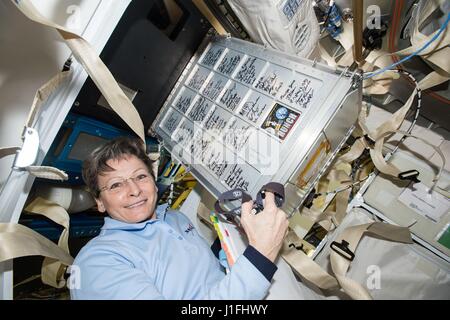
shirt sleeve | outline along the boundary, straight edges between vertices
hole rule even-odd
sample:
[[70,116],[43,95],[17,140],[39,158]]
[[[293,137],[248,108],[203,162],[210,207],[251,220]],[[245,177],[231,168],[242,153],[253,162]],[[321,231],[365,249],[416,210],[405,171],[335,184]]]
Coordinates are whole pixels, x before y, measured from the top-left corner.
[[[74,264],[78,272],[72,273],[69,279],[71,299],[76,300],[161,300],[165,298],[156,288],[152,281],[146,273],[136,268],[125,258],[117,254],[111,252],[100,250],[86,250],[80,259],[76,259]],[[74,279],[70,278],[77,277]]]
[[272,280],[273,276],[277,269],[277,266],[271,261],[252,246],[250,244],[246,249],[243,254],[265,277],[268,281]]
[[[200,296],[196,298],[200,299],[227,300],[261,300],[266,296],[270,287],[272,278],[277,268],[273,263],[259,252],[253,247],[249,245],[243,253],[238,258],[230,270],[230,272],[215,282],[207,284],[206,292],[205,296]],[[220,242],[217,238],[215,242],[209,251],[214,260],[217,260],[217,256],[213,253],[220,251]],[[184,220],[190,221],[188,217],[182,214]]]
[[207,293],[204,299],[225,300],[261,300],[266,296],[270,287],[271,283],[245,255],[241,255],[231,268],[230,272],[219,281],[213,284],[208,288]]

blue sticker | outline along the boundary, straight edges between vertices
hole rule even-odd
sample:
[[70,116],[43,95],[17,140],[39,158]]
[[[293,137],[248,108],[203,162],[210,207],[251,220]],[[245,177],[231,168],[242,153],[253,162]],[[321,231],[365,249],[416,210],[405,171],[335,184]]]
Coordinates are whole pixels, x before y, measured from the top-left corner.
[[288,114],[289,113],[287,108],[283,107],[282,107],[277,110],[275,115],[277,119],[282,120],[287,118]]
[[304,0],[287,0],[282,8],[282,11],[288,20],[289,21],[291,21],[294,16],[297,12],[298,9],[303,1]]

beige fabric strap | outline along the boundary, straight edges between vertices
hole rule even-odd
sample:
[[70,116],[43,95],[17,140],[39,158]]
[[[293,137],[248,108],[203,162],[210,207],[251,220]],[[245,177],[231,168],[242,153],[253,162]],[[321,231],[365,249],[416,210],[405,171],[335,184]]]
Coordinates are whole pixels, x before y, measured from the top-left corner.
[[359,158],[366,148],[368,147],[364,137],[359,137],[353,144],[348,152],[339,157],[337,161],[340,161],[349,163]]
[[[443,165],[445,165],[445,158],[439,148],[431,144],[419,137],[414,136],[402,131],[398,131],[398,129],[402,124],[407,113],[410,109],[418,90],[417,88],[416,88],[403,106],[392,115],[389,119],[372,131],[368,129],[366,124],[367,108],[363,103],[358,119],[359,125],[362,129],[376,144],[370,149],[370,154],[373,162],[377,169],[382,173],[397,177],[401,171],[394,165],[385,161],[382,151],[385,138],[390,135],[396,132],[408,137],[413,137],[418,139],[429,145],[440,155],[443,160]],[[419,84],[419,89],[426,89],[440,82],[445,78],[436,72],[432,72],[423,79]],[[443,167],[441,167],[439,173],[434,180],[433,190],[436,185],[440,176],[441,171]]]
[[[377,236],[390,241],[405,243],[413,243],[409,229],[379,222],[372,223],[355,226],[350,227],[346,229],[337,237],[336,242],[341,243],[343,239],[348,243],[348,247],[354,254],[360,241],[365,234],[373,236]],[[339,283],[345,292],[353,299],[373,299],[367,289],[357,282],[345,276],[347,272],[351,262],[350,260],[345,258],[333,250],[331,250],[330,259],[332,269]]]
[[38,233],[22,225],[14,223],[0,223],[0,249],[0,262],[5,261],[19,257],[39,255],[56,259],[67,265],[71,265],[73,262],[73,258],[65,251],[49,240]]
[[71,73],[70,71],[62,71],[57,74],[51,79],[41,87],[37,90],[30,110],[25,125],[27,127],[34,127],[34,121],[35,117],[39,110],[43,102],[45,102],[48,98],[61,84]]
[[20,150],[20,147],[2,147],[4,148],[0,148],[0,159],[6,156],[14,154],[19,150]]
[[425,90],[429,88],[440,84],[445,82],[449,80],[450,78],[446,73],[439,71],[433,71],[426,76],[421,80],[420,80],[418,84],[420,89]]
[[[65,251],[69,255],[68,239],[69,237],[69,222],[70,220],[69,215],[65,209],[54,203],[39,197],[38,197],[30,203],[24,210],[30,212],[37,214],[40,214],[50,219],[64,228],[60,236],[58,243],[58,247]],[[42,281],[47,284],[57,288],[62,288],[65,284],[64,274],[65,270],[65,264],[58,260],[51,257],[46,257],[43,262],[41,273],[42,275]]]
[[365,134],[366,134],[374,141],[385,132],[395,130],[399,128],[402,123],[414,100],[417,90],[416,88],[410,96],[404,106],[395,112],[392,117],[372,131],[368,128],[367,123],[367,105],[364,103],[362,103],[361,110],[358,116],[358,124]]
[[[49,97],[65,80],[71,73],[70,70],[60,72],[53,77],[37,90],[31,107],[25,124],[25,128],[30,128],[34,126],[35,118],[39,111],[41,106]],[[45,166],[29,166],[25,168],[31,175],[38,177],[46,179],[63,181],[68,179],[67,174],[61,170],[53,167]]]
[[330,220],[331,218],[330,216],[334,214],[334,212],[325,211],[321,211],[314,208],[309,208],[303,207],[300,214],[305,217],[306,217],[315,223],[318,223],[322,221]]
[[[352,180],[349,175],[351,168],[350,163],[360,156],[367,146],[363,137],[360,137],[354,142],[349,151],[337,157],[332,169],[328,173],[319,183],[317,187],[317,192],[321,195],[313,200],[313,204],[310,209],[303,207],[301,211],[301,215],[309,218],[312,222],[320,224],[324,229],[328,231],[332,229],[333,225],[337,227],[342,221],[346,214],[349,198],[351,193],[351,189],[345,189],[335,193],[334,201],[335,203],[335,211],[331,207],[331,200],[325,200],[328,194],[340,188],[344,188],[352,184]],[[327,205],[326,201],[330,201]]]
[[336,194],[336,212],[334,216],[335,220],[333,220],[334,224],[337,226],[341,224],[346,214],[347,209],[350,195],[351,194],[351,190],[350,188],[348,189],[343,191]]
[[290,243],[296,243],[290,239],[290,235],[294,232],[291,231],[285,239],[281,253],[282,258],[288,263],[299,276],[313,284],[319,288],[323,290],[337,289],[339,285],[335,277],[332,276],[325,271],[315,262],[309,257],[301,250],[298,250],[293,247],[289,247]]
[[46,166],[30,166],[26,168],[29,173],[36,177],[46,179],[63,181],[68,179],[68,175],[63,171],[57,168]]
[[398,129],[402,123],[414,100],[415,96],[417,92],[417,89],[415,89],[403,107],[402,107],[394,113],[390,119],[385,122],[378,127],[372,132],[367,132],[370,138],[371,138],[375,141],[385,134],[386,132],[390,131],[394,131]]
[[359,111],[358,118],[358,126],[360,127],[364,134],[365,134],[369,135],[370,131],[369,126],[368,128],[366,124],[367,122],[367,114],[368,116],[367,104],[364,102],[362,102],[361,105],[361,110]]
[[439,179],[446,162],[445,156],[440,149],[436,146],[425,140],[421,138],[407,133],[399,130],[393,131],[387,131],[380,137],[376,141],[374,147],[370,151],[371,157],[375,166],[380,172],[394,176],[398,176],[402,172],[396,166],[391,163],[387,163],[383,156],[382,151],[383,146],[385,138],[390,135],[397,133],[407,137],[411,137],[419,140],[433,148],[436,152],[441,158],[443,160],[438,173],[433,180],[434,184],[435,185]]
[[307,209],[309,208],[303,207],[301,212],[301,216],[308,218],[311,222],[320,224],[326,231],[330,231],[333,227],[334,221],[334,217],[336,213],[337,212],[329,209],[328,209],[324,211],[319,210],[315,208]]
[[[399,73],[395,71],[388,70],[384,72],[373,77],[368,79],[364,79],[363,84],[363,88],[364,94],[370,95],[375,94],[384,94],[388,93],[393,80],[397,79],[400,77]],[[371,70],[373,69],[374,65],[367,63],[363,66],[367,66]]]
[[[419,87],[423,90],[427,89],[442,83],[450,79],[450,49],[450,24],[439,37],[430,46],[419,54],[434,70],[426,77],[419,82]],[[445,0],[431,0],[423,2],[425,5],[420,12],[416,12],[414,23],[414,28],[411,37],[411,46],[399,51],[391,53],[385,53],[381,51],[372,52],[366,59],[366,63],[361,66],[364,72],[372,71],[375,66],[382,68],[386,67],[392,62],[378,60],[381,58],[386,58],[392,55],[408,55],[418,50],[438,32],[438,29],[431,35],[427,36],[419,32],[419,28],[425,21]],[[319,43],[318,45],[319,53],[324,60],[331,66],[338,64],[344,66],[350,66],[353,62],[351,54],[353,50],[344,44],[348,43],[352,43],[351,34],[343,32],[338,39],[347,50],[337,63]],[[374,94],[384,94],[388,93],[392,79],[381,80],[379,77],[390,73],[387,71],[370,79],[365,79],[363,82],[364,93],[369,95]]]
[[41,24],[55,28],[61,35],[64,39],[76,58],[83,66],[103,95],[111,107],[144,142],[145,140],[144,126],[141,119],[137,111],[131,102],[124,93],[115,80],[111,73],[88,42],[81,37],[62,27],[50,21],[41,15],[32,4],[30,0],[23,0],[19,1],[12,1],[25,16],[32,20]]

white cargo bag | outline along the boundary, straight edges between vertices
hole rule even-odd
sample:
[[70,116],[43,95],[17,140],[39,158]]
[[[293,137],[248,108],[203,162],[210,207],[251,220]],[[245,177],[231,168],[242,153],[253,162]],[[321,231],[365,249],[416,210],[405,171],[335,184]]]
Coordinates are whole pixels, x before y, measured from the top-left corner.
[[229,5],[240,20],[253,40],[258,43],[266,45],[272,48],[302,57],[308,57],[314,48],[319,38],[319,26],[313,9],[312,0],[260,0],[256,1],[252,0],[228,0]]
[[[366,286],[372,296],[375,300],[380,299],[450,299],[450,265],[440,258],[418,244],[402,244],[369,237],[363,237],[355,253],[355,258],[346,276]],[[329,244],[345,229],[350,226],[373,222],[368,211],[361,208],[354,208],[348,214],[329,240]],[[329,258],[330,248],[328,244],[320,254],[314,260],[331,274],[331,268]],[[335,292],[326,298],[333,299],[337,298],[346,299],[344,295]]]

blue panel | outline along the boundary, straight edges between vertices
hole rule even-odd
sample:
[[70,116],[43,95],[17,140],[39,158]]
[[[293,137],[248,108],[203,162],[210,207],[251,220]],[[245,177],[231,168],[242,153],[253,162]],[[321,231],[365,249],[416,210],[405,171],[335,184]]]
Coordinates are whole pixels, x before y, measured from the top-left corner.
[[[104,223],[104,217],[99,215],[93,215],[82,213],[70,215],[70,229],[69,234],[71,238],[76,237],[78,238],[83,237],[93,237],[99,234],[100,230]],[[44,217],[26,216],[20,220],[19,223],[28,227],[39,233],[50,240],[58,240],[63,229],[61,226]]]
[[[69,176],[69,180],[65,182],[74,185],[79,185],[83,184],[81,173],[82,163],[83,159],[70,158],[70,155],[75,152],[80,153],[80,149],[84,155],[88,155],[94,148],[103,143],[101,139],[110,140],[119,136],[134,136],[131,132],[119,129],[103,122],[80,115],[69,113],[55,139],[44,160],[43,165],[52,166],[64,170]],[[152,150],[157,144],[156,139],[148,138],[147,145],[148,150]]]

